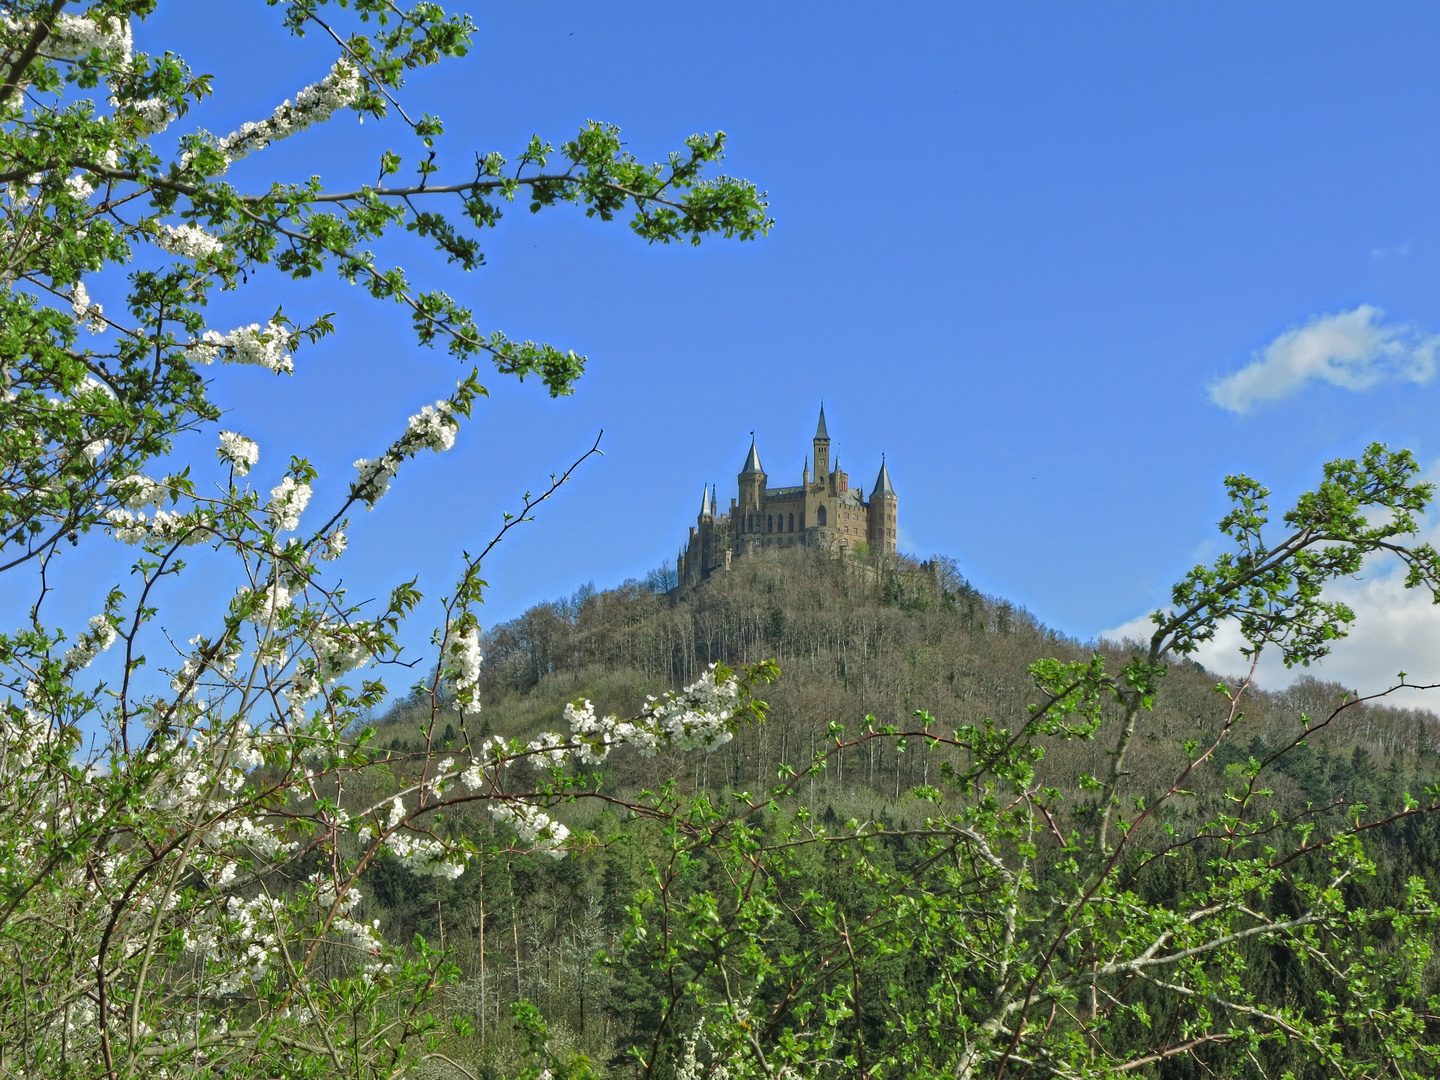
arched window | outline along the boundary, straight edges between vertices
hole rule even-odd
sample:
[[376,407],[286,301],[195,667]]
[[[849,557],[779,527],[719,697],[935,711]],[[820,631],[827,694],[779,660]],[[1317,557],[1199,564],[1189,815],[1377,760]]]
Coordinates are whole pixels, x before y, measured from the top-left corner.
[[766,524],[766,533],[773,532],[773,515],[767,515]]
[[826,524],[826,508],[822,505],[817,510],[817,525],[823,528]]
[[788,527],[788,531],[793,533],[795,529],[795,519],[793,513],[789,514]]

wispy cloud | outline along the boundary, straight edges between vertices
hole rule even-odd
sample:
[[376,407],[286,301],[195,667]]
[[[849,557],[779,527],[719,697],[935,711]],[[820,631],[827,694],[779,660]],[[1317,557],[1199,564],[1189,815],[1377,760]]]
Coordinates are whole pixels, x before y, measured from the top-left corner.
[[1373,262],[1392,257],[1399,258],[1409,254],[1412,244],[1408,241],[1389,247],[1376,247],[1371,249],[1370,254]]
[[1367,303],[1347,312],[1316,316],[1301,326],[1291,328],[1253,356],[1251,364],[1209,386],[1213,402],[1232,412],[1245,413],[1258,403],[1287,398],[1315,379],[1349,390],[1364,390],[1383,381],[1400,380],[1424,383],[1434,376],[1436,367],[1435,356],[1440,336],[1425,336],[1406,324],[1382,324],[1383,311]]

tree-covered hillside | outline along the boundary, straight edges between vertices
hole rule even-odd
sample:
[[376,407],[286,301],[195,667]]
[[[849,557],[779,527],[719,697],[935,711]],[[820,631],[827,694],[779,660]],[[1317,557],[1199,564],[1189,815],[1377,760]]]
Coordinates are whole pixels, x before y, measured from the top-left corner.
[[[594,773],[592,790],[629,799],[673,785],[673,806],[702,793],[722,806],[738,791],[751,800],[828,752],[829,757],[796,785],[796,806],[776,811],[837,833],[869,822],[890,835],[887,859],[917,858],[921,848],[902,834],[963,802],[943,781],[963,767],[965,755],[952,746],[876,737],[845,746],[866,731],[928,724],[936,733],[1025,715],[1040,693],[1029,667],[1040,656],[1085,662],[1097,648],[1050,632],[1022,609],[975,591],[943,557],[881,570],[801,550],[759,554],[694,589],[665,592],[638,582],[541,605],[485,635],[484,708],[471,740],[498,735],[524,743],[543,731],[564,729],[566,703],[590,698],[600,710],[627,713],[645,698],[691,681],[715,661],[736,667],[776,658],[781,676],[764,690],[770,715],[717,750],[644,756],[620,749]],[[415,877],[390,860],[371,871],[374,911],[391,934],[443,940],[464,971],[450,1008],[476,1018],[476,1034],[455,1048],[482,1072],[517,1067],[521,1045],[507,1011],[520,998],[535,1002],[563,1043],[630,1075],[630,1047],[653,1061],[664,1027],[677,1037],[655,982],[665,970],[635,938],[631,908],[668,848],[661,823],[587,803],[558,811],[574,829],[594,831],[565,861],[538,865],[499,847],[454,882]],[[1303,677],[1281,694],[1247,690],[1243,715],[1227,729],[1227,684],[1195,663],[1175,659],[1129,757],[1121,798],[1153,801],[1185,765],[1187,742],[1216,748],[1187,781],[1195,796],[1145,825],[1147,845],[1162,844],[1165,832],[1202,829],[1235,798],[1254,761],[1263,761],[1296,738],[1306,717],[1322,718],[1349,699],[1344,687]],[[1440,721],[1430,712],[1359,703],[1276,762],[1267,775],[1279,808],[1316,807],[1333,823],[1362,806],[1388,812],[1440,775]],[[1391,825],[1370,838],[1382,869],[1371,888],[1378,904],[1415,872],[1440,885],[1440,835],[1429,822]],[[398,781],[427,748],[464,750],[454,723],[430,734],[431,706],[419,698],[395,707],[379,724],[375,744],[387,750]],[[1095,739],[1043,739],[1042,781],[1068,791],[1105,772],[1121,705],[1112,701]],[[881,877],[851,877],[843,865],[823,859],[804,868],[817,894],[862,908],[889,904]],[[496,834],[493,823],[461,810],[450,827]],[[1099,799],[1054,811],[1061,824],[1083,822]],[[1154,1076],[1205,1076],[1196,1062],[1173,1061]],[[1098,651],[1118,669],[1131,650],[1103,642]],[[888,1020],[877,1002],[874,1040],[883,1044]]]
[[[830,559],[816,550],[762,552],[693,589],[664,592],[634,581],[604,592],[587,585],[568,598],[543,604],[485,634],[483,732],[523,738],[561,726],[565,703],[590,698],[600,710],[626,712],[646,696],[688,683],[716,660],[734,667],[775,658],[782,676],[765,690],[770,718],[712,754],[675,754],[637,767],[624,759],[613,760],[606,780],[626,789],[666,776],[715,790],[763,787],[781,763],[803,768],[834,722],[853,732],[866,725],[904,724],[917,709],[931,713],[939,727],[1021,714],[1037,695],[1028,666],[1040,656],[1084,659],[1098,647],[1051,632],[1021,608],[973,590],[950,560],[908,561],[887,572]],[[1371,781],[1384,776],[1392,787],[1421,770],[1440,749],[1440,719],[1429,712],[1370,703],[1348,710],[1345,722],[1311,740],[1305,766],[1291,765],[1314,795],[1354,791],[1371,802]],[[1175,740],[1215,735],[1228,705],[1215,691],[1222,679],[1188,660],[1174,661],[1131,769],[1133,785],[1142,789],[1173,763]],[[1343,700],[1348,688],[1303,676],[1282,694],[1249,689],[1244,719],[1216,756],[1222,765],[1281,742],[1305,714],[1317,717]],[[839,754],[818,785],[833,799],[870,793],[887,799],[929,780],[925,752],[897,754],[877,746],[859,756]],[[428,707],[399,705],[380,724],[380,744],[419,748],[414,726],[428,719]],[[1077,761],[1051,754],[1049,767],[1099,772],[1104,746],[1090,743]],[[1117,659],[1126,651],[1113,643],[1100,643],[1099,651]]]

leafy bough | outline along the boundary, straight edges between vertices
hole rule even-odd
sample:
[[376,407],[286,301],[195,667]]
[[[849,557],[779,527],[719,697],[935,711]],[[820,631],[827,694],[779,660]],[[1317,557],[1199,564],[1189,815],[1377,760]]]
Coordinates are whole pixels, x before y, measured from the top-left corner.
[[[1348,630],[1354,613],[1324,595],[1325,585],[1358,572],[1369,557],[1398,556],[1412,586],[1437,593],[1436,552],[1416,538],[1432,493],[1410,454],[1372,445],[1359,460],[1329,463],[1318,489],[1301,497],[1272,538],[1264,489],[1244,476],[1226,481],[1234,506],[1219,525],[1234,548],[1181,580],[1149,643],[1080,660],[1039,660],[1030,669],[1041,698],[1013,726],[987,719],[946,728],[925,712],[914,727],[867,725],[854,736],[832,724],[830,745],[768,792],[693,805],[661,791],[671,856],[652,865],[650,887],[634,906],[626,963],[671,973],[653,980],[665,1013],[647,1046],[634,1048],[642,1075],[666,1075],[673,1068],[731,1076],[1105,1077],[1160,1076],[1179,1058],[1225,1076],[1430,1077],[1438,1065],[1427,969],[1440,914],[1420,878],[1399,882],[1382,903],[1360,899],[1376,867],[1365,837],[1440,810],[1437,787],[1378,811],[1341,797],[1310,804],[1279,797],[1266,782],[1298,747],[1398,689],[1424,690],[1405,681],[1302,722],[1280,747],[1231,771],[1221,792],[1203,768],[1240,728],[1250,678],[1219,686],[1212,735],[1169,751],[1170,779],[1149,793],[1128,783],[1127,755],[1162,690],[1169,663],[1211,640],[1225,621],[1238,623],[1252,661],[1271,647],[1289,664],[1311,664]],[[939,783],[911,792],[926,820],[916,828],[875,820],[824,827],[803,803],[804,785],[840,755],[882,739],[900,753],[919,743],[939,762]],[[1109,744],[1106,773],[1064,783],[1049,767],[1061,749],[1099,740]]]

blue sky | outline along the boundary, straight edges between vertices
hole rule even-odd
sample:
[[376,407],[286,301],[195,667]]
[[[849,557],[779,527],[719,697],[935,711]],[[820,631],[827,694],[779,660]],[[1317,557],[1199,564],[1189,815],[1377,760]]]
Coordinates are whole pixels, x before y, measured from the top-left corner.
[[[728,501],[753,428],[771,483],[796,483],[822,397],[840,462],[868,488],[884,451],[900,501],[902,550],[952,555],[978,587],[1022,604],[1055,628],[1088,639],[1162,603],[1170,581],[1211,552],[1225,474],[1247,470],[1287,498],[1312,483],[1322,462],[1382,440],[1440,460],[1430,339],[1440,326],[1440,9],[1422,4],[1205,4],[657,5],[633,1],[478,6],[475,51],[411,82],[404,103],[445,118],[441,177],[461,177],[475,150],[515,154],[533,132],[558,143],[589,118],[619,123],[636,155],[657,160],[696,130],[729,132],[728,170],[766,189],[778,224],[767,240],[658,250],[566,207],[532,218],[520,204],[483,240],[489,266],[462,276],[413,243],[389,249],[416,279],[473,303],[482,325],[587,353],[591,366],[573,399],[498,378],[453,452],[419,462],[354,530],[345,573],[363,590],[416,574],[434,595],[521,496],[585,449],[603,427],[605,455],[487,563],[492,622],[589,581],[612,585],[672,558],[710,480]],[[296,377],[280,381],[248,368],[218,371],[216,391],[232,426],[262,443],[261,481],[291,452],[310,456],[323,470],[316,506],[345,488],[354,458],[372,455],[461,373],[453,360],[412,345],[400,310],[375,305],[343,285],[262,280],[216,307],[215,323],[260,321],[281,301],[293,317],[336,310],[339,335],[296,356]],[[136,34],[140,48],[172,48],[217,79],[217,97],[182,123],[224,133],[322,76],[335,54],[322,38],[290,39],[261,2],[168,4]],[[235,167],[237,184],[319,174],[338,185],[371,178],[380,149],[414,150],[398,123],[358,125],[349,113]],[[1335,670],[1347,680],[1392,670],[1393,650],[1376,645]],[[1419,619],[1396,646],[1428,663],[1436,623]],[[1265,360],[1242,384],[1221,381]]]

